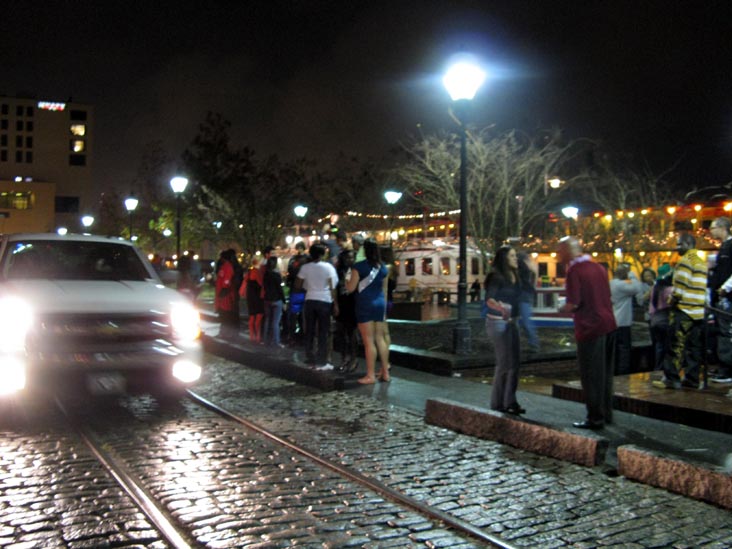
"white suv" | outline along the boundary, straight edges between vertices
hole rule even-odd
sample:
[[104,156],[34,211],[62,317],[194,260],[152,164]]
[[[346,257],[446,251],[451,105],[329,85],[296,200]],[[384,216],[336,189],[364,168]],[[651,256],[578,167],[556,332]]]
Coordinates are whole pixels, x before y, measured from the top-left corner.
[[197,381],[201,374],[202,357],[199,314],[191,302],[181,294],[162,285],[152,266],[134,245],[119,239],[84,235],[14,234],[0,238],[0,395],[10,395],[26,388],[51,389],[70,386],[76,390],[85,388],[92,394],[115,394],[140,391],[164,395]]

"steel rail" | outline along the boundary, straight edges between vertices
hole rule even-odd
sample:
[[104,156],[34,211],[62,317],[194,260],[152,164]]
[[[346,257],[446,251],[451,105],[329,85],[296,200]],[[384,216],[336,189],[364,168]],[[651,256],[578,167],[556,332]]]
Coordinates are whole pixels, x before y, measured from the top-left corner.
[[515,547],[465,521],[427,505],[353,469],[334,462],[282,438],[268,430],[217,405],[189,389],[187,393],[194,402],[261,435],[266,438],[331,470],[380,494],[391,501],[396,502],[421,514],[444,523],[455,530],[492,545],[501,549],[515,549]]
[[73,419],[61,401],[56,397],[56,404],[76,430],[80,437],[97,459],[120,486],[132,499],[168,544],[176,549],[190,549],[197,545],[187,540],[183,529],[175,525],[168,516],[166,511],[157,504],[154,497],[146,490],[135,476],[122,464],[108,453],[103,450],[102,445],[91,432]]

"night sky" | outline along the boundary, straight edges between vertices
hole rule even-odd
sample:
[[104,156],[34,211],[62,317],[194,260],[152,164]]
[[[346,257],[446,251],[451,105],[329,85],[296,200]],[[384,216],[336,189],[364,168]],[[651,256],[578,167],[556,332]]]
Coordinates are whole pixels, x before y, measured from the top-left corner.
[[146,144],[159,139],[178,158],[209,110],[221,112],[231,121],[235,142],[249,145],[262,156],[275,152],[285,158],[312,157],[327,165],[339,151],[362,158],[377,157],[415,133],[418,124],[427,132],[453,128],[447,112],[449,98],[440,81],[450,55],[463,48],[483,58],[491,76],[474,101],[473,123],[507,129],[564,128],[567,136],[599,139],[637,168],[646,164],[657,173],[678,165],[668,178],[683,188],[732,182],[732,1],[524,1],[301,1],[284,2],[6,2],[0,27],[0,95],[31,94],[39,99],[66,100],[94,104],[96,116],[95,177],[101,185],[128,188]]

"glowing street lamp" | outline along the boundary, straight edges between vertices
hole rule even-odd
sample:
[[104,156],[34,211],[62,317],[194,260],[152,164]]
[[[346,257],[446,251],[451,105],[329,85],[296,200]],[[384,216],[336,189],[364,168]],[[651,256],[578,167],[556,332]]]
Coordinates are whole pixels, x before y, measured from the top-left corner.
[[397,233],[393,231],[393,212],[394,208],[397,203],[401,198],[404,193],[396,191],[391,190],[387,190],[384,194],[384,198],[390,206],[392,210],[392,215],[390,215],[389,230],[389,245],[391,246],[392,241],[397,239],[398,237]]
[[461,148],[460,175],[459,251],[458,310],[458,319],[454,330],[453,349],[456,354],[466,354],[470,352],[471,344],[471,337],[470,326],[467,320],[466,298],[467,294],[467,226],[468,222],[467,201],[467,138],[466,125],[468,117],[469,105],[486,77],[486,73],[476,64],[472,62],[467,58],[463,58],[451,66],[443,78],[443,82],[454,103],[454,113],[459,124]]
[[132,215],[137,207],[139,202],[137,198],[131,196],[126,198],[124,202],[126,210],[128,211],[129,217],[129,230],[130,240],[134,239],[133,238],[133,232]]
[[180,199],[188,184],[188,178],[177,176],[170,179],[170,185],[176,197],[176,259],[180,258],[181,236],[181,203]]
[[296,236],[300,236],[300,233],[302,221],[308,211],[308,207],[303,205],[296,205],[293,210],[295,215],[298,219],[298,223],[296,225]]
[[89,229],[93,224],[95,220],[94,216],[88,215],[84,215],[86,216],[82,216],[81,221],[84,228],[88,231]]

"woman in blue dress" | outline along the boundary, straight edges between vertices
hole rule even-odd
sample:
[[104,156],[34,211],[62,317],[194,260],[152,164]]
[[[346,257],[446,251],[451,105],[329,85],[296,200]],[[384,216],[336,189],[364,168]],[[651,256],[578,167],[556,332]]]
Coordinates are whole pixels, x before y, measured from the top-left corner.
[[[386,317],[388,274],[388,270],[381,260],[378,245],[375,239],[369,238],[364,241],[365,260],[354,263],[346,288],[349,293],[359,289],[356,298],[356,318],[364,346],[367,370],[366,375],[358,380],[360,384],[373,384],[378,379],[385,382],[390,381],[389,368],[389,338]],[[381,370],[375,374],[375,365],[377,352],[381,363]]]

